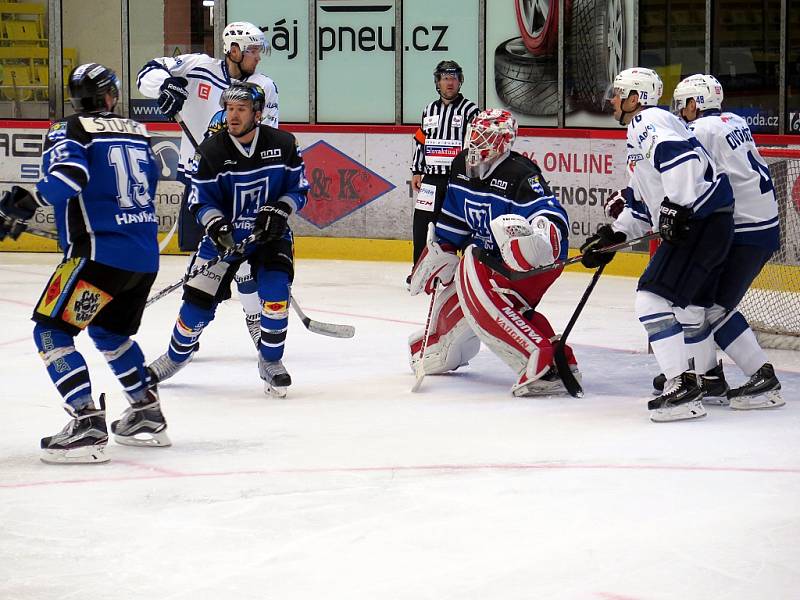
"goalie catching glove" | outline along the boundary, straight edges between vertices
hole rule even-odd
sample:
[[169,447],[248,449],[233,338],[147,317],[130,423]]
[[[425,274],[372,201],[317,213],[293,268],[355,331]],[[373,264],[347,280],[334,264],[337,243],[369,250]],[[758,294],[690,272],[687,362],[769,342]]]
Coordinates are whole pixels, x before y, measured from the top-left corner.
[[413,269],[409,289],[410,293],[413,297],[423,291],[429,295],[435,292],[437,282],[447,286],[453,281],[456,269],[460,260],[456,253],[456,247],[446,242],[439,244],[436,240],[434,223],[430,223],[428,228],[427,243]]
[[0,198],[0,241],[7,237],[15,240],[27,229],[27,223],[33,216],[37,208],[43,205],[27,190],[14,184],[9,191],[5,191]]
[[522,272],[553,263],[560,253],[561,236],[560,232],[554,223],[544,216],[536,216],[531,223],[522,216],[513,214],[505,214],[497,217],[490,222],[490,228],[499,247],[504,262],[514,270]]
[[613,230],[610,225],[602,225],[594,235],[589,237],[586,241],[580,248],[582,254],[581,263],[588,268],[596,268],[602,265],[608,264],[613,258],[616,253],[615,251],[609,252],[603,251],[604,248],[620,243],[625,242],[627,238],[623,232]]

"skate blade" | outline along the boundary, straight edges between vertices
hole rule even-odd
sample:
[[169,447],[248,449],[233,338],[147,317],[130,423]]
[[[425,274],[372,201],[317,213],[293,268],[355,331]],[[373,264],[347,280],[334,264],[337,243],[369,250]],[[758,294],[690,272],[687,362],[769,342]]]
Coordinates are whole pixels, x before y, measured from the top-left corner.
[[701,401],[697,400],[676,406],[650,410],[650,420],[657,423],[697,419],[705,417],[707,413]]
[[133,436],[123,436],[115,434],[113,436],[116,443],[127,446],[148,447],[167,447],[171,446],[171,441],[165,429],[155,433],[140,433]]
[[727,406],[731,403],[726,396],[722,396],[706,397],[704,396],[702,400],[702,404],[709,406]]
[[95,445],[67,450],[43,449],[39,459],[46,464],[99,464],[108,462],[111,458],[105,455],[105,445]]
[[269,396],[276,398],[285,398],[287,394],[287,387],[283,387],[273,386],[265,382],[264,387],[264,393]]
[[755,396],[746,396],[730,399],[730,408],[734,410],[753,410],[777,408],[784,405],[785,401],[782,397],[779,390],[774,390]]

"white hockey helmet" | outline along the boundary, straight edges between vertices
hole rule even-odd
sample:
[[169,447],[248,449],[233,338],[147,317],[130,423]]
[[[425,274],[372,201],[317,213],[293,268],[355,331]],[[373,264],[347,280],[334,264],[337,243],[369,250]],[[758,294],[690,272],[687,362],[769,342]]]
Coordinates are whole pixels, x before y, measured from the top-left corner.
[[507,156],[512,147],[517,135],[517,121],[509,111],[498,109],[486,109],[475,116],[468,127],[465,136],[464,147],[468,152],[466,158],[466,168],[468,177],[484,179],[492,171],[495,164]]
[[610,89],[608,99],[612,98],[616,95],[620,95],[623,101],[628,98],[631,92],[637,92],[639,97],[639,103],[643,106],[657,106],[659,100],[663,91],[663,85],[660,76],[652,69],[640,67],[634,67],[622,71],[616,76]]
[[249,22],[232,22],[227,25],[223,31],[223,48],[226,55],[230,53],[233,44],[237,44],[242,52],[255,48],[260,48],[260,52],[268,54],[270,50],[270,46],[266,40],[263,32],[260,28]]
[[703,74],[694,74],[680,81],[674,91],[671,106],[671,112],[680,117],[680,112],[685,108],[689,99],[694,99],[699,110],[701,110],[700,103],[705,96],[707,87]]
[[707,89],[702,103],[698,101],[698,107],[702,110],[716,109],[720,111],[724,96],[723,88],[720,82],[713,75],[703,75],[701,76],[705,83]]

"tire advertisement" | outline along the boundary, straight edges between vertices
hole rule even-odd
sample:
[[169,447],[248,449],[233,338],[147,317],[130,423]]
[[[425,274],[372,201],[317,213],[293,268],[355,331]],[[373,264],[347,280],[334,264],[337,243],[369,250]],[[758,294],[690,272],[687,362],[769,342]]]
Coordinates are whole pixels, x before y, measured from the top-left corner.
[[[486,65],[487,71],[486,106],[511,109],[522,125],[541,126],[556,126],[559,106],[558,89],[558,3],[551,0],[488,0],[487,5],[486,34]],[[564,0],[565,109],[567,126],[592,127],[616,127],[615,123],[605,111],[605,95],[617,73],[633,64],[633,38],[625,33],[633,28],[633,8],[631,0]]]

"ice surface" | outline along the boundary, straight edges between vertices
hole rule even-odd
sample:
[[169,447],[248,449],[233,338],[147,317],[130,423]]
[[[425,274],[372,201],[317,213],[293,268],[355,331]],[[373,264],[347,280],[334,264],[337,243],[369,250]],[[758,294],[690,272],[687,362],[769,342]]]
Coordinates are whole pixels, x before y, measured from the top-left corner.
[[[0,440],[0,600],[96,598],[172,600],[285,599],[452,599],[741,600],[800,598],[800,359],[797,353],[769,352],[782,380],[787,406],[773,411],[738,412],[711,406],[706,420],[652,425],[645,410],[656,366],[632,312],[634,280],[603,276],[572,335],[584,380],[585,398],[511,398],[512,372],[485,348],[467,368],[449,376],[427,376],[420,394],[410,394],[414,378],[406,363],[406,338],[424,322],[428,299],[408,296],[403,286],[407,264],[299,260],[294,293],[311,318],[356,325],[354,340],[328,339],[306,331],[293,314],[284,362],[295,380],[285,400],[264,397],[254,354],[237,301],[226,303],[204,335],[197,359],[160,389],[173,447],[131,448],[109,443],[107,465],[52,466],[38,462],[38,438],[58,431],[68,421],[32,343],[29,314],[58,258],[54,255],[4,254],[0,256],[0,391],[4,434]],[[179,291],[148,309],[138,339],[150,361],[165,350],[180,300]],[[558,331],[563,328],[589,280],[585,274],[564,274],[541,305]],[[88,360],[95,392],[107,392],[110,421],[126,407],[119,386],[85,334],[76,343]],[[186,258],[166,257],[155,290],[179,278]],[[730,364],[727,377],[737,383],[745,378]]]

